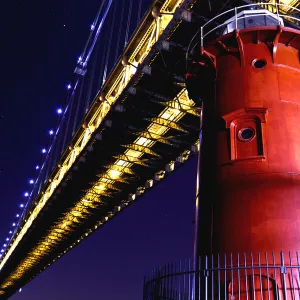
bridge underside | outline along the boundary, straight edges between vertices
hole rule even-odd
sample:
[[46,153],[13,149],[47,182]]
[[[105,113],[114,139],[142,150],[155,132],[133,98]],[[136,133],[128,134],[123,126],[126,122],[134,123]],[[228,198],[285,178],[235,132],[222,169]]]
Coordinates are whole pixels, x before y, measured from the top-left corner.
[[[106,109],[107,113],[96,127],[84,148],[76,157],[72,165],[32,223],[30,227],[9,257],[0,272],[0,294],[6,299],[63,255],[129,205],[149,189],[197,152],[200,108],[199,104],[190,99],[185,89],[184,81],[186,61],[185,53],[190,41],[207,17],[215,13],[209,11],[210,7],[207,2],[193,1],[183,1],[181,7],[193,12],[192,21],[182,20],[182,15],[174,16],[142,62],[137,65],[119,61],[106,82],[113,82],[118,77],[124,65],[128,66],[132,75],[125,87],[114,101],[107,97],[113,85],[106,84],[95,100],[82,125],[63,157],[76,147],[75,141],[83,132],[88,125],[87,119],[91,120],[99,108]],[[146,15],[125,51],[123,55],[130,58],[153,20],[150,10]],[[222,7],[222,3],[213,3],[213,8],[216,12]],[[51,177],[46,185],[50,186],[55,177]],[[40,204],[37,200],[31,211]],[[167,1],[171,5],[179,1]],[[161,6],[165,1],[157,1]]]

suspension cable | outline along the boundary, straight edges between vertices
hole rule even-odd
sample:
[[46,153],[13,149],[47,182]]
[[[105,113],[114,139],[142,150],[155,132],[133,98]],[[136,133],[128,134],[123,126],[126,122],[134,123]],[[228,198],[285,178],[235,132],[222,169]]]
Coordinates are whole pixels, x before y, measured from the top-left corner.
[[84,49],[82,53],[82,60],[84,57],[86,52],[92,38],[93,34],[93,29],[95,25],[96,27],[96,23],[97,24],[101,14],[104,4],[106,0],[103,0],[101,4],[95,19],[91,26],[91,31],[87,41],[85,45]]
[[124,46],[125,48],[128,42],[129,32],[130,28],[132,9],[133,0],[130,0],[128,15],[127,24],[126,32],[125,37],[125,44]]
[[[114,61],[116,61],[119,54],[120,41],[122,32],[121,28],[119,28],[119,30],[116,46],[115,58]],[[124,17],[125,4],[125,1],[122,1],[121,17],[120,21],[120,25],[124,24],[123,23]]]
[[83,64],[85,66],[86,66],[89,60],[94,48],[99,36],[101,31],[102,31],[103,25],[106,19],[108,13],[110,9],[111,5],[113,1],[114,0],[109,0],[109,3],[108,3],[101,20],[99,24],[98,28],[93,41],[90,48],[88,53]]
[[80,104],[81,102],[83,89],[85,78],[85,76],[83,76],[81,81],[79,93],[77,104],[75,115],[74,119],[72,133],[72,137],[75,133],[76,128],[77,130],[78,121],[78,117]]
[[72,93],[70,96],[70,99],[69,104],[66,109],[64,116],[67,114],[67,110],[69,109],[69,113],[67,117],[66,124],[65,132],[64,136],[61,151],[61,155],[65,149],[65,146],[68,133],[69,129],[69,125],[72,112],[72,109],[75,96],[74,98],[74,96],[79,79],[77,79],[77,81]]
[[[110,50],[110,48],[112,40],[112,38],[113,34],[110,34],[109,39],[108,45],[108,49],[106,57],[105,70],[104,68],[103,83],[102,83],[103,85],[106,79],[108,68],[108,64],[110,53],[111,48]],[[113,16],[111,21],[110,28],[113,30],[115,23],[115,18],[117,5],[115,4]]]
[[[99,91],[100,90],[102,86],[104,70],[105,63],[105,59],[102,58],[101,61],[100,72],[99,72],[100,74],[98,79],[98,83],[97,87]],[[108,37],[108,31],[104,37],[103,38],[103,42],[102,44],[106,45],[105,46],[103,50],[103,53],[106,53],[108,50],[108,45],[107,41]]]

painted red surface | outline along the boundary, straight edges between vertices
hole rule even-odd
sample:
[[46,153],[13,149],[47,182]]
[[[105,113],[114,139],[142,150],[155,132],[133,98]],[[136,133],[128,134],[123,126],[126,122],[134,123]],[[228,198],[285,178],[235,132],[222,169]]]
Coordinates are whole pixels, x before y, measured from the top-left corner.
[[[199,253],[257,252],[289,250],[294,251],[300,249],[300,70],[299,54],[300,44],[300,32],[289,28],[262,27],[236,31],[221,37],[203,49],[201,57],[190,70],[188,79],[203,100],[203,132],[200,200]],[[206,84],[213,80],[213,89],[209,92]],[[206,70],[215,70],[215,77],[207,74]],[[255,67],[257,61],[263,68]],[[244,132],[246,140],[242,140]]]

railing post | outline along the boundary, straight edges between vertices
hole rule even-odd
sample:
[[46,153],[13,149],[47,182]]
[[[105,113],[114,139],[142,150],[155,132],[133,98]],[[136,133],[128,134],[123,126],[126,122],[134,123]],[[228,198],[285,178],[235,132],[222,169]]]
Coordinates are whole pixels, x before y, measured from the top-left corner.
[[237,7],[235,7],[235,29],[237,30],[238,29],[237,16]]
[[212,253],[211,258],[211,298],[214,299],[215,299],[214,290],[214,266],[215,268],[214,263],[214,256]]
[[278,4],[277,1],[275,4],[277,17],[278,23],[278,25],[282,25],[280,23],[279,11]]
[[284,300],[287,300],[287,296],[286,281],[286,274],[287,270],[285,265],[284,262],[284,255],[282,251],[280,253],[281,262],[280,273],[282,279],[283,291]]
[[208,279],[209,275],[208,264],[208,257],[206,254],[205,259],[205,266],[204,270],[205,286],[205,300],[208,300]]

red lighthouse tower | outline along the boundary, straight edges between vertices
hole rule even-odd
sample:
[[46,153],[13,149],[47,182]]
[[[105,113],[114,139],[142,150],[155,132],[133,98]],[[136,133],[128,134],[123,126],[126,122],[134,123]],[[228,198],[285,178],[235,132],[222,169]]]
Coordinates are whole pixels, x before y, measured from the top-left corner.
[[[296,22],[295,17],[286,16],[282,11],[287,11],[287,6],[275,5],[273,14],[259,6],[250,5],[231,10],[211,20],[201,28],[201,39],[194,49],[194,56],[190,64],[187,76],[187,84],[191,97],[202,102],[203,113],[201,135],[199,190],[197,208],[197,230],[195,253],[199,255],[223,253],[254,253],[261,252],[278,253],[273,258],[273,265],[282,264],[281,251],[296,253],[300,246],[300,57],[300,31],[287,26],[288,22]],[[268,299],[282,299],[299,299],[299,295],[289,292],[288,288],[293,280],[293,272],[282,290],[282,282],[277,281],[279,275],[267,274],[262,270],[260,281],[263,275],[277,284],[278,292]],[[250,292],[241,297],[241,291],[238,299],[263,299],[261,294],[255,298],[250,298]],[[252,266],[259,263],[257,256],[252,256]],[[232,277],[231,290],[238,280]],[[289,260],[295,264],[296,257]],[[239,262],[233,261],[234,266]]]

